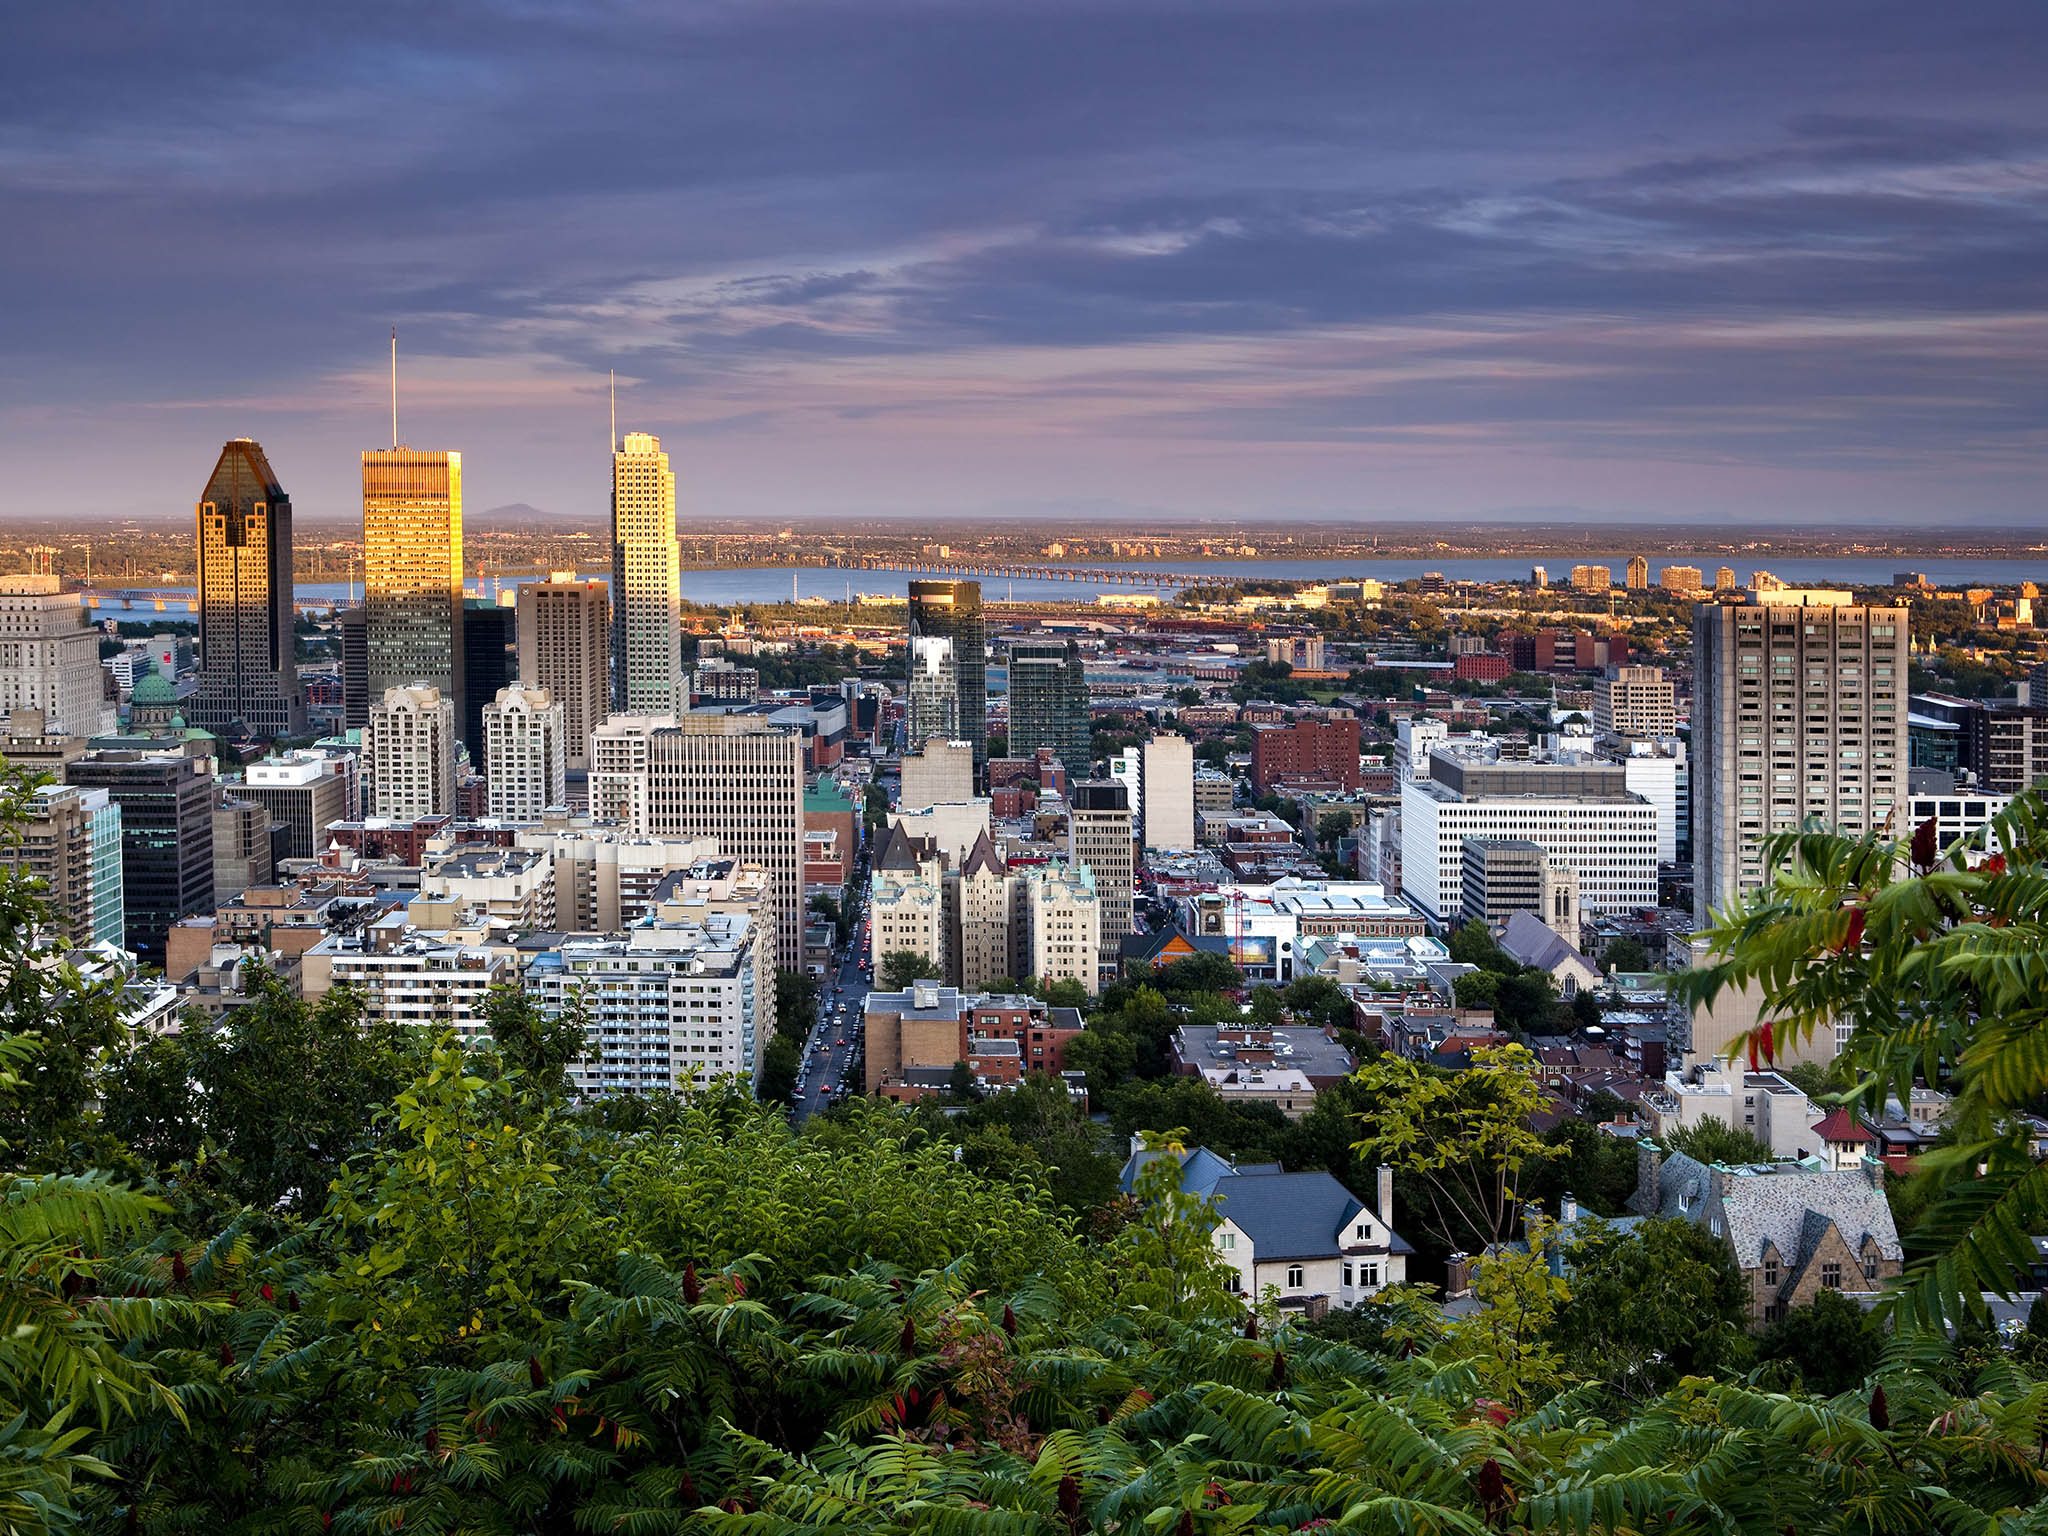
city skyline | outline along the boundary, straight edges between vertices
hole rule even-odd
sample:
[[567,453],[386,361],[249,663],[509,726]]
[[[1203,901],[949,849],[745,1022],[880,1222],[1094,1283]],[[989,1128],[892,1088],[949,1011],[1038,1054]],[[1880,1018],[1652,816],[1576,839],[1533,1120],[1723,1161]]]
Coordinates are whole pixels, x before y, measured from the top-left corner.
[[[1473,11],[1220,3],[1196,11],[763,7],[534,14],[186,16],[117,5],[100,28],[31,14],[15,40],[0,188],[22,215],[0,271],[24,302],[8,338],[0,443],[15,470],[0,517],[75,500],[66,444],[89,430],[102,457],[86,515],[176,517],[193,443],[256,436],[288,471],[301,519],[345,514],[356,448],[384,437],[387,327],[402,330],[407,435],[464,445],[474,506],[527,503],[563,519],[603,513],[587,463],[616,365],[624,411],[677,455],[688,516],[1588,518],[2016,524],[2039,518],[2044,165],[2048,110],[2032,79],[2039,11],[1996,2],[1964,15],[1830,0],[1764,15],[1721,2],[1673,13],[1602,4]],[[226,92],[292,78],[295,108],[252,136],[196,110],[186,85],[202,69]],[[228,327],[261,343],[230,361],[201,342]]]

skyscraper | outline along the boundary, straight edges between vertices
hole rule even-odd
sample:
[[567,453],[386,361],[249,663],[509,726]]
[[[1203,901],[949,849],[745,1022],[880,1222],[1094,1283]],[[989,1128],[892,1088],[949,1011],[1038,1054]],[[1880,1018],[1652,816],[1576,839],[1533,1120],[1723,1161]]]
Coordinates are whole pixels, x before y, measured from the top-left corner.
[[628,432],[613,455],[612,645],[612,705],[619,713],[673,715],[688,712],[688,683],[681,663],[679,553],[676,540],[674,475],[657,436]]
[[373,707],[390,688],[424,684],[457,701],[464,685],[461,453],[398,448],[363,452],[364,553],[368,699]]
[[173,751],[106,750],[87,753],[65,765],[66,783],[86,789],[103,789],[121,812],[121,855],[126,947],[161,964],[170,927],[181,917],[214,910],[212,809],[217,790],[210,759]]
[[909,583],[909,636],[938,636],[952,640],[958,702],[956,736],[971,743],[977,768],[987,762],[986,645],[981,588],[977,581],[915,580]]
[[257,442],[241,437],[226,442],[197,505],[197,603],[200,649],[199,682],[186,707],[191,723],[221,734],[239,725],[254,735],[272,737],[302,734],[305,728],[305,701],[294,658],[292,505]]
[[103,673],[98,660],[99,631],[89,626],[77,593],[63,593],[59,577],[46,574],[0,575],[0,716],[27,709],[43,713],[45,731],[52,736],[89,736],[108,733],[114,726],[115,710],[103,694]]
[[566,803],[563,707],[544,689],[515,682],[500,690],[482,712],[481,752],[488,784],[488,806],[491,816],[538,821],[546,810]]
[[958,667],[953,642],[949,637],[912,635],[908,644],[909,671],[906,701],[906,753],[917,753],[928,740],[948,741],[963,738],[959,713]]
[[572,572],[556,572],[546,581],[522,584],[517,594],[518,677],[524,682],[544,688],[563,708],[567,770],[582,773],[587,767],[589,733],[610,714],[610,607],[608,590],[602,582],[576,580]]
[[1111,977],[1118,973],[1122,940],[1132,932],[1135,882],[1135,854],[1132,811],[1126,785],[1110,781],[1083,781],[1072,784],[1069,794],[1069,857],[1072,863],[1092,873],[1099,909],[1098,968]]
[[482,764],[484,756],[482,713],[502,689],[519,679],[516,630],[517,608],[493,599],[465,599],[463,612],[464,687],[457,724],[458,738],[468,749],[472,764]]
[[365,726],[373,699],[369,689],[367,612],[361,606],[340,611],[336,616],[343,695],[343,729],[359,729]]
[[1017,642],[1010,647],[1008,671],[1009,726],[1008,757],[1027,758],[1048,747],[1072,776],[1084,776],[1091,767],[1093,736],[1089,694],[1078,646],[1072,642]]
[[371,710],[364,736],[363,771],[366,781],[366,811],[372,816],[409,820],[424,816],[455,813],[455,754],[453,703],[432,686],[393,686]]
[[[1714,910],[1766,883],[1762,844],[1775,833],[1798,829],[1809,817],[1853,835],[1884,827],[1905,795],[1908,758],[1906,695],[1908,611],[1901,607],[1865,607],[1819,601],[1849,594],[1785,594],[1741,605],[1703,604],[1695,608],[1691,775],[1694,815],[1695,915],[1702,924]],[[1801,607],[1784,603],[1788,595],[1813,599]]]

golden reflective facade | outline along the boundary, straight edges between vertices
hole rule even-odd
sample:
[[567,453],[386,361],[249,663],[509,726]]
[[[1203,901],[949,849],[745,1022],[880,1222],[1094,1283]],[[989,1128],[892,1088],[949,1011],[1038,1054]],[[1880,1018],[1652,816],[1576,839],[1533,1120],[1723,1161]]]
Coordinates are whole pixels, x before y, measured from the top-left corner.
[[388,688],[425,684],[458,702],[463,689],[462,580],[463,567],[461,453],[398,449],[365,451],[362,456],[367,674],[367,695],[376,700]]
[[226,443],[196,507],[198,613],[200,652],[199,684],[188,706],[191,723],[219,734],[244,731],[261,737],[296,736],[305,730],[304,699],[294,661],[292,508],[259,444],[243,437]]
[[682,714],[689,709],[688,683],[680,658],[680,584],[674,475],[657,436],[629,432],[613,456],[612,691],[614,709],[625,714]]

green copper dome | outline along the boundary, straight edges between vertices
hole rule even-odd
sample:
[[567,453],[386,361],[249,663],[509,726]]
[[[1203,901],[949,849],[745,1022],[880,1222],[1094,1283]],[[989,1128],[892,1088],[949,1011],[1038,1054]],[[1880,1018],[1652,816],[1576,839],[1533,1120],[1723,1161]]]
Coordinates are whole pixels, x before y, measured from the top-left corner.
[[153,670],[134,684],[130,700],[131,704],[143,706],[172,705],[177,703],[177,692],[174,684],[158,672]]

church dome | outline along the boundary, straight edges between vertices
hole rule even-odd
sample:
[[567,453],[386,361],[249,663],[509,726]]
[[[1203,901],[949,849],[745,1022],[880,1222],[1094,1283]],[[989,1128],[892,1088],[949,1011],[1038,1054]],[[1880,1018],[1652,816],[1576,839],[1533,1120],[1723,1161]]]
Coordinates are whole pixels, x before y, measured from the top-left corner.
[[131,704],[143,706],[174,705],[177,701],[177,692],[174,684],[160,673],[153,670],[133,684],[130,699]]

